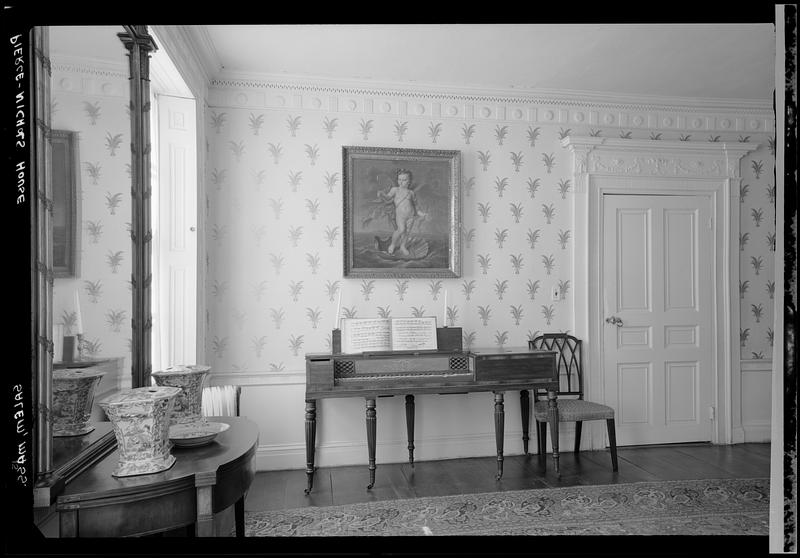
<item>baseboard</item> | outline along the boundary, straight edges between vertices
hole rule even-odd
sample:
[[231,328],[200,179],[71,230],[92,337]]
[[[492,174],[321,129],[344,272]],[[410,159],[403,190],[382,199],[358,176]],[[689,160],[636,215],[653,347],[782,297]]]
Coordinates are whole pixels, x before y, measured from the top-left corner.
[[771,442],[771,425],[770,421],[763,421],[765,422],[751,423],[742,426],[743,434],[743,442],[747,443],[766,442]]
[[731,443],[735,444],[740,443],[745,443],[745,432],[743,427],[734,427],[731,432]]

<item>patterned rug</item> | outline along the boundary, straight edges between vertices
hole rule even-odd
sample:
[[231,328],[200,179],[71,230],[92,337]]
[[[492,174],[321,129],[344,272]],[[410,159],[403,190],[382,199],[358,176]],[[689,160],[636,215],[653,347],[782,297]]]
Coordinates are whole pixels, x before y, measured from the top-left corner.
[[529,535],[768,535],[769,479],[752,479],[687,480],[524,490],[395,500],[326,507],[312,507],[266,512],[246,512],[246,537],[314,536]]

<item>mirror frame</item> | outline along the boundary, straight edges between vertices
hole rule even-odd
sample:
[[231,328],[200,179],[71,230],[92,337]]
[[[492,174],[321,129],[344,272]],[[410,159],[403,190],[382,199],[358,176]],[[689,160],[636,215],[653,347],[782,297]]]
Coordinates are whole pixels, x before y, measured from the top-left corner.
[[[32,356],[33,402],[36,413],[34,428],[36,479],[34,489],[34,507],[50,506],[66,484],[76,476],[115,449],[116,439],[113,430],[58,468],[53,466],[53,442],[50,409],[52,404],[53,336],[53,286],[55,275],[52,255],[52,223],[51,136],[50,91],[51,65],[49,55],[49,31],[47,27],[34,27],[31,32],[34,90],[32,132],[34,147],[34,200],[32,204],[32,230],[31,249],[33,333],[35,337],[35,348]],[[132,340],[131,371],[133,388],[150,384],[151,364],[151,259],[152,236],[150,214],[150,112],[149,56],[157,47],[144,25],[120,25],[125,30],[117,35],[128,52],[129,64],[131,126],[132,266]]]

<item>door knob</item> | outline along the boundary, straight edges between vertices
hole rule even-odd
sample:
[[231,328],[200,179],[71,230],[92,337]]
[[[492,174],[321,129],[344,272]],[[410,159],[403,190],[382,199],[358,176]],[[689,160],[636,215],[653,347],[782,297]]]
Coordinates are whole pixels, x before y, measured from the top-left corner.
[[615,316],[612,316],[605,319],[606,322],[617,326],[617,327],[621,327],[623,325],[623,321],[619,318]]

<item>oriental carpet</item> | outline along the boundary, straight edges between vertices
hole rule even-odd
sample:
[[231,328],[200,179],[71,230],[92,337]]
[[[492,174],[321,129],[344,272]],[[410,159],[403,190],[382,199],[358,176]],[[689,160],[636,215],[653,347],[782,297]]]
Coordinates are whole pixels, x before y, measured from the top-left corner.
[[683,480],[550,488],[392,500],[344,505],[246,513],[246,537],[321,536],[529,535],[767,535],[769,516],[769,478]]

